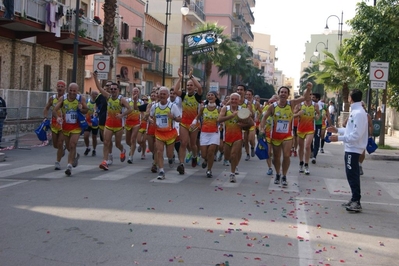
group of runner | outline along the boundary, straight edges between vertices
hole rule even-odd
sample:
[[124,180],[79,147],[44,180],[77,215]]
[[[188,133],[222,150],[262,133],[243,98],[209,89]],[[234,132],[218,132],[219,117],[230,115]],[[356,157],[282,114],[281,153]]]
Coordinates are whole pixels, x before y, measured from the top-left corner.
[[[185,174],[185,162],[191,161],[191,166],[196,167],[199,161],[199,154],[202,158],[202,168],[206,169],[206,177],[213,178],[212,170],[214,161],[223,161],[224,166],[230,166],[229,181],[235,183],[239,165],[244,147],[246,161],[255,156],[256,136],[265,138],[269,146],[270,155],[267,164],[267,175],[273,175],[271,155],[273,154],[276,175],[274,183],[284,186],[288,184],[286,177],[293,151],[299,146],[299,171],[309,175],[309,160],[315,161],[318,149],[317,138],[322,138],[323,121],[329,120],[328,109],[319,101],[320,95],[311,94],[312,84],[308,83],[303,96],[289,100],[289,88],[282,86],[263,106],[260,102],[260,98],[244,85],[238,85],[236,91],[221,101],[215,91],[208,92],[203,102],[202,97],[202,87],[195,77],[190,73],[184,90],[182,90],[182,74],[179,70],[179,78],[173,88],[161,87],[153,89],[150,96],[140,95],[140,90],[135,87],[130,92],[130,97],[122,97],[117,83],[108,80],[102,88],[95,72],[93,76],[99,92],[93,90],[87,100],[78,93],[77,83],[71,83],[65,94],[66,83],[62,81],[57,82],[57,93],[50,98],[44,110],[44,118],[48,118],[48,111],[52,108],[52,119],[51,128],[53,136],[53,146],[57,149],[56,170],[61,170],[60,162],[65,150],[69,151],[68,162],[65,174],[70,176],[73,167],[77,166],[80,155],[76,151],[76,144],[82,132],[77,117],[77,111],[85,115],[89,126],[84,133],[84,141],[86,148],[84,155],[96,156],[97,137],[98,133],[103,144],[103,158],[98,167],[106,171],[113,163],[113,145],[120,151],[120,161],[132,164],[136,147],[144,160],[146,150],[151,152],[153,156],[151,171],[158,174],[158,179],[165,179],[164,160],[165,149],[169,166],[173,169],[176,157],[178,160],[177,172]],[[242,108],[247,108],[250,112],[249,119],[240,119],[238,115]],[[125,134],[127,151],[122,143],[122,135]],[[317,140],[311,153],[312,139]],[[300,120],[298,124],[293,123],[296,117]],[[91,134],[92,150],[89,144]],[[320,128],[316,122],[320,120]],[[293,144],[296,137],[297,144]]]

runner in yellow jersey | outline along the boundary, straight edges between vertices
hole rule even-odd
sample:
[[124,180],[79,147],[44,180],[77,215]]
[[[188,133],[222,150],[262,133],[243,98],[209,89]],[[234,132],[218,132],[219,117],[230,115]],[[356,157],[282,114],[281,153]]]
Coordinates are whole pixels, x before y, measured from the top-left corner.
[[[76,167],[78,163],[79,155],[76,151],[77,143],[79,139],[82,129],[81,131],[80,123],[78,119],[77,113],[79,110],[82,114],[86,114],[88,110],[85,98],[78,93],[79,89],[78,85],[75,83],[71,83],[68,88],[68,93],[63,96],[59,98],[58,102],[53,110],[53,116],[56,117],[59,124],[62,124],[62,132],[69,152],[68,157],[68,164],[65,173],[69,177],[72,173],[72,167]],[[63,111],[62,112],[62,116],[59,115],[59,110]]]
[[[303,96],[289,101],[288,99],[290,95],[288,87],[283,86],[279,88],[278,92],[279,100],[269,107],[262,119],[261,124],[261,129],[265,128],[265,123],[269,116],[273,116],[273,125],[271,133],[271,141],[273,152],[273,160],[276,173],[275,184],[281,184],[283,188],[288,186],[286,174],[287,174],[290,164],[290,153],[292,145],[292,129],[293,109],[295,105],[305,100],[309,100],[312,87],[312,83],[308,82],[306,85],[306,89]],[[281,155],[283,155],[283,161],[281,166]]]
[[[55,170],[61,170],[60,162],[62,157],[64,156],[64,138],[62,132],[62,124],[57,123],[57,117],[52,116],[51,120],[51,124],[50,126],[52,134],[52,139],[53,147],[57,150],[55,166]],[[50,109],[54,109],[54,108],[58,102],[58,99],[65,94],[66,82],[60,79],[57,83],[57,94],[52,95],[48,100],[43,112],[44,119],[48,119],[48,114]],[[58,116],[61,116],[61,111],[59,111]]]
[[[247,154],[245,160],[249,162],[250,158],[255,156],[255,142],[256,128],[256,124],[249,129],[250,130],[245,130],[244,133],[244,146]],[[258,119],[257,114],[261,112],[262,112],[262,110],[260,106],[260,103],[255,100],[253,96],[254,92],[250,89],[247,89],[245,93],[247,105],[251,112],[253,120],[255,121]],[[250,150],[250,154],[249,155],[249,150]],[[249,148],[250,145],[250,149]]]
[[169,165],[172,169],[174,162],[173,155],[174,147],[174,143],[178,135],[174,123],[175,121],[180,122],[181,120],[181,113],[176,105],[168,101],[169,95],[169,89],[166,87],[161,87],[159,91],[159,102],[154,104],[151,108],[149,120],[156,125],[155,133],[157,156],[157,162],[159,169],[159,173],[157,179],[161,180],[165,179],[164,162],[164,148],[166,145],[166,152],[168,160]]
[[231,168],[230,180],[231,184],[236,182],[236,170],[241,158],[242,152],[242,128],[245,127],[254,125],[253,119],[249,119],[248,124],[244,124],[239,122],[238,115],[238,111],[242,108],[239,105],[240,99],[240,95],[237,93],[231,93],[230,98],[229,105],[223,107],[220,112],[218,120],[219,123],[224,123],[224,154],[225,160],[230,160],[230,170]]
[[189,79],[186,86],[186,91],[182,92],[181,84],[183,76],[179,68],[178,74],[179,78],[175,85],[174,90],[177,96],[181,97],[182,101],[182,115],[180,125],[180,132],[179,136],[180,140],[179,157],[180,164],[177,168],[178,174],[184,174],[184,162],[186,154],[187,147],[189,144],[193,155],[192,160],[192,167],[196,167],[197,163],[197,156],[198,152],[197,141],[199,129],[200,124],[198,122],[192,126],[194,121],[198,114],[202,95],[202,87],[201,85],[192,74],[192,69],[189,74]]
[[132,110],[127,115],[125,122],[125,137],[126,143],[130,148],[127,162],[132,165],[133,161],[133,158],[136,148],[137,137],[140,126],[141,121],[140,116],[141,116],[139,107],[145,104],[140,98],[140,92],[139,88],[135,87],[131,90],[131,97],[126,99],[128,103]]
[[309,162],[311,154],[311,144],[313,140],[313,137],[315,129],[315,120],[319,119],[320,115],[319,109],[317,104],[313,103],[311,99],[306,100],[300,104],[300,108],[298,112],[299,116],[299,119],[297,131],[299,148],[299,162],[300,160],[299,168],[299,172],[308,175],[310,174],[309,166]]

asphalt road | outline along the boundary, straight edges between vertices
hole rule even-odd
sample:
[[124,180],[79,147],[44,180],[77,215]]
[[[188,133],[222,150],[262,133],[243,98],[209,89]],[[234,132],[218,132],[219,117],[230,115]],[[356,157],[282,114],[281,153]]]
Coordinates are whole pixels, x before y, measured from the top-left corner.
[[[362,178],[362,213],[351,213],[339,206],[350,199],[350,191],[344,174],[343,145],[326,143],[324,154],[319,154],[316,165],[310,165],[310,176],[298,174],[298,157],[292,157],[288,178],[289,186],[285,190],[273,184],[273,179],[266,175],[266,164],[255,157],[248,161],[241,160],[236,185],[228,182],[229,170],[219,162],[215,163],[212,179],[208,179],[200,165],[194,168],[186,164],[187,175],[182,176],[166,165],[166,179],[162,181],[156,180],[157,175],[150,172],[151,161],[148,153],[146,160],[141,160],[136,152],[133,166],[115,160],[108,173],[99,169],[102,151],[100,146],[97,157],[81,157],[78,167],[73,169],[71,177],[66,177],[64,171],[66,164],[63,157],[62,171],[53,171],[55,150],[50,146],[6,151],[6,161],[0,163],[0,265],[137,265],[152,266],[175,265],[215,265],[228,261],[230,266],[275,265],[397,265],[399,260],[398,248],[399,242],[399,165],[396,161],[366,160],[363,166],[365,174]],[[84,148],[79,146],[78,151],[83,154]],[[114,159],[119,157],[114,151]]]

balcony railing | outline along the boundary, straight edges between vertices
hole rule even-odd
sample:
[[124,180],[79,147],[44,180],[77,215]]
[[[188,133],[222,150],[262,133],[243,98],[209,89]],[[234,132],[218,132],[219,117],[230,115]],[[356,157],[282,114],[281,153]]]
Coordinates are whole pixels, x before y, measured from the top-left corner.
[[205,21],[205,13],[204,13],[202,8],[201,8],[195,3],[190,3],[189,6],[189,10],[195,12],[193,13],[197,13],[195,14],[204,21]]
[[[160,72],[158,73],[163,73],[163,62],[165,61],[160,60],[156,60],[155,63],[149,64],[148,65],[147,69],[151,71]],[[165,74],[171,76],[173,72],[173,65],[169,63],[166,63],[165,66]]]
[[130,56],[139,58],[149,62],[154,62],[155,56],[155,51],[149,48],[144,46],[144,44],[134,44],[131,40],[128,40],[124,41],[120,41],[118,53],[120,55],[128,55]]
[[248,14],[249,14],[251,18],[253,23],[252,24],[255,22],[255,18],[249,5],[247,1],[247,6]]
[[[46,5],[50,2],[42,0],[14,0],[14,16],[19,16],[19,17],[45,25],[47,22],[47,16]],[[102,41],[103,31],[103,27],[90,19],[82,17],[80,18],[79,33],[80,37],[88,38],[98,42]],[[75,16],[71,7],[58,3],[58,5],[62,6],[64,11],[67,15],[59,19],[65,24],[61,27],[61,31],[65,31],[70,32],[74,34]],[[5,7],[0,7],[3,9]]]

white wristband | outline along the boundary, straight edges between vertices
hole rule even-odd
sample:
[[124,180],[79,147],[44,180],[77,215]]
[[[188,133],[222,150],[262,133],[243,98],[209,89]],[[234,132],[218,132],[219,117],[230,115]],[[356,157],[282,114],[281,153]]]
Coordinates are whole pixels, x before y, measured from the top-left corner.
[[197,123],[197,119],[195,119],[192,121],[192,125],[196,125]]

